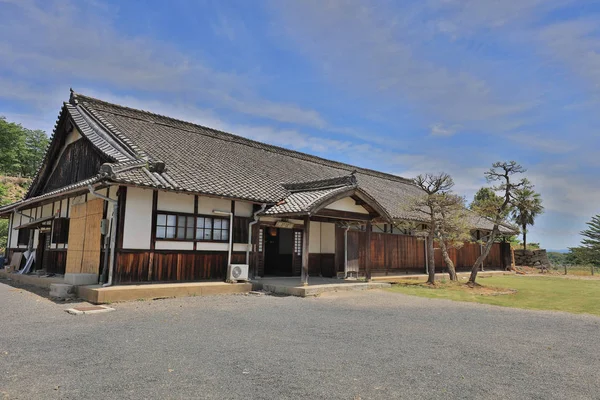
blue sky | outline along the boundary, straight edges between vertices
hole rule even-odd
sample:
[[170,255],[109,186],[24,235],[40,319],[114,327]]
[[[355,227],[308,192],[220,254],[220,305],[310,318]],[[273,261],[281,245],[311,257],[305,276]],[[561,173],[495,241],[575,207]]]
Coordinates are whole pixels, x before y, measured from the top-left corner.
[[378,0],[374,2],[324,0],[222,1],[56,1],[0,0],[0,114],[27,127],[51,131],[62,102],[67,100],[69,86],[82,93],[222,129],[251,138],[362,166],[409,177],[426,172],[448,172],[456,179],[456,190],[470,198],[485,182],[482,175],[494,161],[515,159],[528,168],[527,176],[543,196],[546,212],[531,230],[528,238],[554,250],[576,245],[587,220],[600,212],[599,158],[600,96],[600,6],[597,1],[513,0],[427,0],[412,2]]

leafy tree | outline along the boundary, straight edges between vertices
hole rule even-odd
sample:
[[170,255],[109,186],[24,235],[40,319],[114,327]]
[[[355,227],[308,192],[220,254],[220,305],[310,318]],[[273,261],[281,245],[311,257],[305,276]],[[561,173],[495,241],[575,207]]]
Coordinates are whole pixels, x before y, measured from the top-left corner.
[[489,204],[495,204],[498,208],[502,204],[503,200],[501,196],[497,195],[492,188],[486,187],[481,187],[474,196],[474,198],[469,207],[471,210],[480,211],[485,207],[489,206]]
[[[0,221],[0,254],[4,253],[7,245],[8,231],[8,219],[1,218]],[[8,200],[8,190],[6,186],[0,183],[0,206],[7,204],[11,201]]]
[[438,240],[442,253],[450,274],[450,279],[457,280],[454,264],[448,254],[448,248],[462,245],[468,231],[464,222],[465,200],[460,196],[450,193],[454,183],[451,177],[444,173],[437,175],[429,174],[417,176],[413,182],[425,192],[425,196],[417,199],[412,206],[413,210],[422,213],[428,220],[427,234],[428,260],[428,284],[435,284],[435,271],[434,240]]
[[32,177],[36,172],[38,167],[42,160],[49,141],[44,132],[40,130],[30,130],[23,127],[19,124],[6,121],[5,117],[0,117],[0,148],[4,150],[0,159],[0,173],[6,175]]
[[515,191],[515,195],[513,201],[514,206],[511,213],[513,220],[522,228],[523,244],[524,250],[527,250],[527,243],[526,239],[527,235],[527,226],[533,226],[536,217],[543,212],[544,208],[542,204],[541,196],[530,188],[525,187]]
[[24,151],[25,145],[25,139],[23,129],[20,125],[6,121],[5,117],[0,117],[0,149],[4,149],[0,158],[0,173],[8,175],[16,175],[20,172],[21,162],[20,158]]
[[466,214],[465,201],[464,197],[451,193],[443,193],[437,197],[438,208],[436,232],[438,241],[439,242],[443,258],[446,263],[451,280],[456,281],[458,280],[456,273],[455,265],[449,255],[448,248],[461,248],[465,242],[471,240],[470,230],[467,222],[468,220]]
[[27,177],[33,177],[37,171],[38,168],[43,159],[49,140],[44,131],[40,130],[31,130],[25,129],[24,133],[25,137],[25,151],[22,156],[21,161],[21,175]]
[[484,249],[473,265],[469,281],[469,285],[475,285],[478,271],[489,253],[499,233],[499,226],[511,212],[513,208],[513,201],[517,191],[527,188],[532,188],[531,183],[526,179],[522,179],[515,183],[512,179],[513,175],[523,173],[527,170],[514,161],[507,162],[497,162],[484,174],[488,183],[497,183],[490,189],[494,192],[501,192],[503,196],[499,196],[503,201],[498,201],[497,197],[488,197],[472,208],[481,215],[490,219],[494,223],[491,233],[486,237]]

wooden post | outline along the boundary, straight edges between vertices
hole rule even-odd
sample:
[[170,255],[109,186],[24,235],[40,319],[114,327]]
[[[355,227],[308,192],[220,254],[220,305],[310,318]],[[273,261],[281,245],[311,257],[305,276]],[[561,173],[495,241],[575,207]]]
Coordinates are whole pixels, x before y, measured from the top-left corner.
[[367,281],[371,281],[371,238],[372,228],[371,221],[367,221],[366,226],[366,237],[365,260],[365,277]]
[[302,252],[302,260],[301,281],[304,286],[308,286],[308,274],[309,252],[309,242],[310,222],[310,218],[307,214],[304,219],[303,233]]

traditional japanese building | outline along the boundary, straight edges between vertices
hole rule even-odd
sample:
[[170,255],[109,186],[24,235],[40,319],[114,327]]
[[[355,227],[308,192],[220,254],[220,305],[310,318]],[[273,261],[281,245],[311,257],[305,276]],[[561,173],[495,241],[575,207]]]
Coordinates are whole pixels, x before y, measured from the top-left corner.
[[[213,280],[225,280],[228,264],[248,264],[251,276],[299,276],[304,282],[311,276],[364,276],[369,279],[372,274],[396,275],[426,270],[426,247],[410,227],[425,223],[408,207],[415,198],[424,194],[409,179],[337,162],[247,139],[242,137],[167,117],[110,103],[72,92],[69,101],[62,106],[45,158],[24,199],[0,208],[0,216],[10,219],[8,253],[36,250],[35,263],[32,268],[64,276],[65,282],[77,285],[103,283],[116,284]],[[470,268],[480,253],[480,244],[468,242],[462,249],[450,251],[458,268]],[[507,264],[507,245],[496,243],[486,261],[486,268],[503,269]],[[470,215],[474,238],[492,230],[492,222],[474,215]],[[500,232],[509,235],[515,230],[503,225]],[[438,271],[443,268],[442,258],[437,256]]]

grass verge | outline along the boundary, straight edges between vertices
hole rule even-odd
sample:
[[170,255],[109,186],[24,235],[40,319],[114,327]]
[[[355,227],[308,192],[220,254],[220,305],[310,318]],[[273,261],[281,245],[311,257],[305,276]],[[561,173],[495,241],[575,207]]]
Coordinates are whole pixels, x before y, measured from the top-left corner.
[[438,298],[459,301],[474,302],[509,307],[540,310],[549,310],[591,314],[600,316],[600,280],[567,279],[556,277],[498,276],[477,279],[482,286],[477,288],[470,288],[461,282],[442,282],[433,287],[427,285],[421,282],[405,281],[395,284],[389,291],[431,298]]

